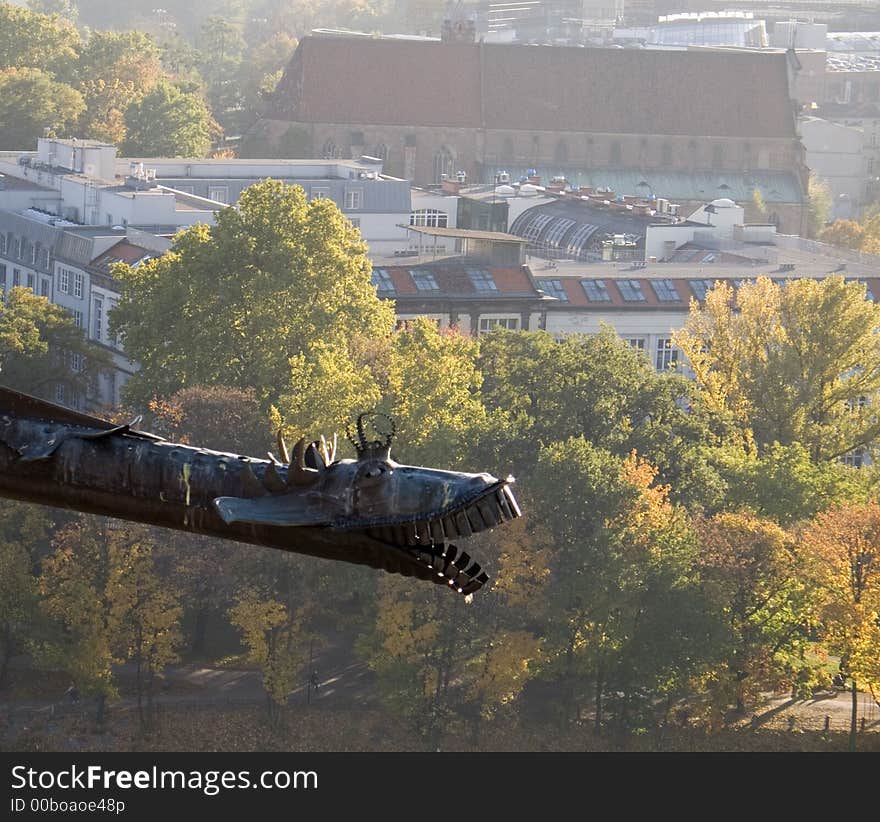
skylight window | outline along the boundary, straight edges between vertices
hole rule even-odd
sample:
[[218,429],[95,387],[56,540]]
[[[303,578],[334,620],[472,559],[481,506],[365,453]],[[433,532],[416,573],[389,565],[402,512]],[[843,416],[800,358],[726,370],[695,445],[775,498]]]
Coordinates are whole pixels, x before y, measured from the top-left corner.
[[640,281],[633,279],[625,279],[617,281],[617,284],[623,299],[628,302],[639,302],[646,301],[646,297],[642,290]]
[[585,279],[580,281],[588,299],[592,302],[610,302],[611,298],[604,280],[598,279]]

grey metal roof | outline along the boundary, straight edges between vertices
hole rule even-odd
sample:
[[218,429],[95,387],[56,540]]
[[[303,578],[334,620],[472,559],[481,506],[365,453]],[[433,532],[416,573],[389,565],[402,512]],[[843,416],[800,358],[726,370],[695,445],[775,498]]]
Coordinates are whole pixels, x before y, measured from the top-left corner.
[[[766,203],[803,203],[804,196],[795,173],[776,171],[682,171],[622,169],[581,169],[542,167],[534,169],[543,181],[558,176],[564,176],[571,185],[609,188],[617,194],[663,197],[674,202],[680,200],[699,200],[707,202],[725,197],[741,203],[750,201],[755,188],[759,188]],[[485,178],[491,183],[497,172],[508,172],[513,180],[527,175],[528,168],[489,166]]]

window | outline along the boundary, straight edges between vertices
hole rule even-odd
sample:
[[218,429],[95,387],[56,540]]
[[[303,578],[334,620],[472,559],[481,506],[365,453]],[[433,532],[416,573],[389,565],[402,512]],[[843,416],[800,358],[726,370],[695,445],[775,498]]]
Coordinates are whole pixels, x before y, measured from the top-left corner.
[[448,178],[453,174],[454,157],[449,149],[443,148],[433,156],[433,166],[434,182],[439,183]]
[[481,292],[497,292],[498,288],[491,274],[486,269],[466,269],[467,273],[476,291]]
[[440,227],[444,228],[448,227],[448,213],[437,209],[419,209],[412,212],[410,216],[410,225],[433,227]]
[[63,404],[65,400],[65,387],[63,383],[59,383],[55,385],[55,390],[54,394],[56,403]]
[[81,354],[77,352],[70,352],[69,367],[72,372],[77,373],[81,372],[83,367],[83,358]]
[[5,264],[0,263],[0,288],[5,288],[6,285],[7,267]]
[[379,294],[395,294],[395,287],[393,281],[389,272],[383,268],[373,268],[371,276],[371,280],[373,285]]
[[330,197],[329,189],[325,188],[312,188],[310,196],[311,200],[315,200],[326,199]]
[[425,292],[439,292],[439,287],[432,273],[425,271],[410,270],[410,274],[417,290]]
[[104,302],[102,297],[95,297],[93,301],[92,328],[92,335],[95,340],[99,341],[103,341],[104,337]]
[[49,298],[50,294],[50,280],[44,277],[40,277],[40,296],[47,298]]
[[84,316],[82,311],[76,310],[72,311],[75,327],[79,328],[83,328],[84,324]]
[[5,234],[0,234],[0,254],[5,254],[7,250],[7,239]]
[[546,278],[538,278],[537,282],[540,288],[544,291],[547,296],[553,297],[561,301],[568,302],[568,298],[563,286],[562,281],[558,279]]
[[228,204],[228,186],[212,186],[208,185],[208,199],[224,204]]
[[12,285],[14,287],[20,286],[21,282],[21,273],[19,268],[13,268]]
[[344,206],[345,210],[353,210],[362,208],[363,193],[363,189],[349,189],[345,191]]
[[21,239],[17,236],[13,235],[12,238],[11,252],[11,256],[17,258],[21,258],[22,246]]
[[659,302],[680,302],[681,299],[673,281],[669,279],[662,279],[660,280],[651,280],[651,285]]
[[585,279],[580,281],[588,300],[592,302],[611,302],[611,297],[604,280],[598,279]]
[[570,229],[576,225],[576,221],[566,218],[557,218],[555,222],[551,225],[547,231],[543,241],[547,244],[558,248],[564,236]]
[[640,281],[632,279],[623,279],[617,281],[617,285],[624,300],[628,302],[638,302],[645,301],[646,297],[642,290]]
[[84,275],[80,272],[74,272],[73,296],[78,299],[83,299],[84,289]]
[[497,328],[514,331],[518,330],[519,326],[519,318],[481,318],[479,321],[479,334],[488,333]]
[[40,253],[39,266],[44,270],[48,270],[50,267],[50,253],[48,248],[41,248]]
[[70,289],[70,272],[68,268],[59,267],[58,272],[58,289],[60,293],[68,294]]
[[714,282],[709,279],[697,279],[689,281],[692,290],[696,298],[701,302],[705,300],[707,292],[714,287]]
[[864,465],[866,456],[866,449],[863,447],[859,447],[843,455],[839,458],[842,463],[851,467],[860,468]]
[[662,371],[674,366],[678,361],[678,351],[674,346],[671,338],[659,338],[657,344],[656,367],[658,371]]
[[26,275],[26,287],[35,292],[35,274],[29,271]]
[[631,348],[641,351],[645,351],[645,338],[637,337],[639,338],[628,338],[626,341]]

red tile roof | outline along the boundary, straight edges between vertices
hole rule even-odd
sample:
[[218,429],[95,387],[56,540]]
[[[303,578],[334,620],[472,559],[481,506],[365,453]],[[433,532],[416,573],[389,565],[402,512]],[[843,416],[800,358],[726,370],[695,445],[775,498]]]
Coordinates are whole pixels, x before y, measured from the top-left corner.
[[[535,300],[541,297],[524,267],[492,267],[466,264],[459,265],[382,266],[389,274],[394,284],[397,297],[416,297],[427,300],[441,296],[448,297],[491,299],[518,297],[524,297]],[[489,271],[498,291],[479,291],[475,288],[465,269],[480,269]],[[410,273],[411,270],[429,272],[434,276],[439,288],[436,292],[417,290]]]
[[303,37],[275,93],[275,116],[299,122],[483,128],[738,137],[796,137],[795,124],[789,92],[786,56],[780,53],[606,49],[495,44],[461,44],[379,39]]
[[91,262],[90,267],[98,271],[109,274],[111,265],[117,262],[123,262],[131,264],[153,253],[142,247],[135,245],[123,240],[117,243],[110,248]]

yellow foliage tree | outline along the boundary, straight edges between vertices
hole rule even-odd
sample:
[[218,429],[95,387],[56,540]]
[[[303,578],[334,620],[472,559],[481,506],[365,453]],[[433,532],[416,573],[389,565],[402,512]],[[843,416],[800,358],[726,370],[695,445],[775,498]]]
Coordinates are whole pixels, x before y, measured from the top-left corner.
[[270,721],[276,728],[281,722],[288,699],[297,686],[305,660],[302,650],[304,635],[303,613],[292,611],[278,600],[262,598],[254,589],[243,593],[229,613],[232,624],[240,630],[246,648],[248,660],[260,668],[267,697],[267,704]]
[[774,444],[803,443],[814,461],[831,460],[856,448],[872,446],[880,431],[880,417],[876,412],[880,391],[880,337],[874,332],[880,324],[880,307],[865,298],[864,286],[834,275],[820,282],[805,278],[789,281],[783,288],[765,277],[741,286],[735,296],[728,285],[721,283],[707,293],[704,307],[693,301],[685,326],[673,336],[689,361],[709,406],[731,417],[748,447],[753,439],[761,449]]
[[852,706],[850,732],[850,748],[855,749],[858,705],[858,687],[880,690],[880,561],[880,505],[876,501],[862,505],[848,504],[820,513],[803,532],[802,541],[807,553],[809,571],[819,590],[821,606],[821,628],[831,651],[839,655],[841,672],[851,678]]

